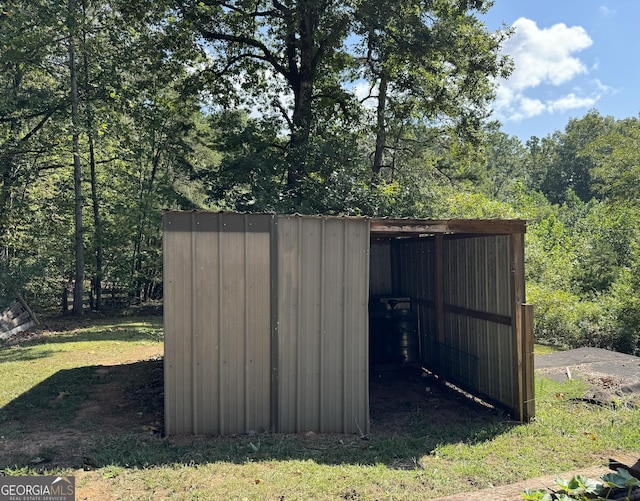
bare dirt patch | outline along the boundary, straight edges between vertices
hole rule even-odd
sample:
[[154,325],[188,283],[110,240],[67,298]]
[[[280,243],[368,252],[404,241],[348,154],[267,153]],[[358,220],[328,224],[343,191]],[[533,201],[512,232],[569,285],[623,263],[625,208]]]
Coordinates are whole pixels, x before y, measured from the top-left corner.
[[[98,437],[132,434],[157,434],[161,433],[163,389],[162,358],[120,365],[85,367],[61,371],[9,404],[3,409],[5,418],[1,425],[3,431],[0,449],[0,467],[25,465],[44,470],[60,467],[85,468],[97,467],[86,453]],[[38,402],[38,407],[33,408],[34,402]]]
[[429,415],[429,422],[434,426],[459,421],[461,416],[473,415],[478,419],[494,419],[498,411],[488,404],[454,388],[444,385],[432,375],[417,368],[409,368],[404,370],[373,372],[370,376],[370,414],[372,433],[385,433],[410,427],[418,415]]
[[[21,464],[44,470],[60,467],[92,469],[102,466],[93,460],[90,451],[98,438],[137,435],[161,440],[163,417],[163,371],[162,358],[112,366],[102,365],[61,371],[5,407],[4,412],[9,419],[0,424],[8,431],[1,440],[0,455],[0,467]],[[370,435],[404,432],[426,419],[430,424],[447,424],[469,415],[481,420],[484,415],[488,421],[496,418],[495,410],[482,405],[440,384],[432,377],[421,377],[421,370],[410,369],[371,374],[370,394],[371,426]],[[36,400],[39,406],[30,413],[27,409]],[[171,437],[177,443],[181,443],[182,437]]]

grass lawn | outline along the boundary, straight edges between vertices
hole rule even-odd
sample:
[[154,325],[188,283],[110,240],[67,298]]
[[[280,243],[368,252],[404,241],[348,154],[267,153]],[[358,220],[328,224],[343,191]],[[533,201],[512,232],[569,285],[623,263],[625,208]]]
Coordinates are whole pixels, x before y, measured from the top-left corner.
[[577,380],[559,383],[543,378],[536,379],[537,417],[531,424],[517,424],[496,410],[464,402],[448,407],[431,403],[405,410],[397,426],[377,427],[372,408],[372,432],[366,441],[355,435],[285,435],[269,433],[228,437],[162,437],[162,327],[160,317],[108,319],[86,319],[81,323],[66,321],[46,326],[40,334],[0,347],[0,468],[6,474],[63,473],[76,476],[77,499],[151,500],[304,499],[420,500],[515,482],[533,477],[600,465],[617,451],[640,453],[640,409],[626,406],[602,407],[579,400],[586,385]]

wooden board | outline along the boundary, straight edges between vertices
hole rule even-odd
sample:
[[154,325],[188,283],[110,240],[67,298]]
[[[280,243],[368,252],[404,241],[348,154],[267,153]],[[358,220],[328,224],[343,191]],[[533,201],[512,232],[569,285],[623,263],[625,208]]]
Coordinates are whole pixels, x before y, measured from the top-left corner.
[[38,323],[37,318],[20,294],[17,294],[15,302],[0,314],[0,339],[4,340],[18,333],[30,328]]

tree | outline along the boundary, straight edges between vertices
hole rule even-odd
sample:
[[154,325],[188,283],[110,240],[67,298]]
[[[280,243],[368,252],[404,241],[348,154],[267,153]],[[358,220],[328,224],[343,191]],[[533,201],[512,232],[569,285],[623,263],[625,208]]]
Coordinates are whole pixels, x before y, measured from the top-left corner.
[[82,169],[80,155],[80,145],[79,141],[80,131],[78,84],[78,74],[76,54],[76,39],[78,35],[76,27],[77,5],[75,0],[68,0],[67,24],[68,34],[67,44],[68,48],[68,57],[70,92],[69,97],[71,110],[72,141],[74,198],[74,209],[75,243],[74,247],[75,259],[74,296],[73,311],[74,315],[82,315],[83,311],[84,254],[83,229],[83,220]]
[[493,79],[499,76],[506,77],[510,71],[508,59],[499,55],[500,45],[510,35],[509,30],[490,33],[474,14],[487,12],[491,2],[445,1],[402,1],[362,2],[356,14],[359,22],[355,32],[362,38],[356,57],[363,62],[362,73],[370,85],[370,96],[376,101],[375,144],[372,166],[375,177],[385,165],[394,169],[394,152],[413,140],[407,133],[416,122],[436,128],[443,137],[472,143],[477,147],[484,120],[489,116],[488,106],[493,96]]
[[580,119],[570,119],[563,133],[557,132],[552,136],[554,144],[552,159],[542,184],[541,189],[553,203],[560,203],[565,200],[566,193],[570,189],[582,200],[587,202],[596,194],[590,174],[594,164],[589,156],[581,155],[582,150],[606,132],[613,124],[613,117],[602,117],[596,110],[592,110]]
[[497,129],[499,124],[494,123],[487,130],[485,149],[487,167],[486,176],[483,181],[483,187],[485,192],[492,197],[505,201],[509,200],[514,190],[517,190],[518,183],[528,186],[530,173],[526,169],[527,150],[516,136],[510,136]]
[[588,145],[581,153],[581,157],[593,165],[590,173],[594,180],[594,186],[598,193],[615,201],[630,201],[637,205],[640,200],[640,153],[638,146],[640,142],[640,118],[629,118],[616,122],[605,132]]
[[129,16],[118,3],[95,0],[51,0],[39,2],[12,1],[0,9],[0,151],[0,238],[2,245],[0,284],[8,295],[20,287],[39,298],[36,304],[52,306],[52,298],[59,302],[60,285],[75,282],[77,314],[82,311],[81,289],[84,276],[92,279],[94,298],[93,307],[100,307],[101,282],[115,283],[138,296],[148,296],[161,282],[160,210],[165,207],[194,207],[192,199],[205,200],[196,183],[189,183],[190,170],[207,154],[192,125],[201,119],[197,95],[181,96],[175,91],[186,76],[185,61],[197,60],[185,47],[191,47],[161,28],[157,10],[147,8],[141,16]]
[[[398,129],[424,119],[445,131],[445,141],[450,142],[454,130],[471,136],[485,116],[485,109],[492,92],[490,77],[506,73],[506,62],[497,55],[504,33],[491,34],[467,11],[485,8],[483,2],[454,1],[388,2],[383,3],[366,0],[354,2],[295,0],[269,2],[262,0],[225,2],[208,0],[201,2],[179,2],[182,26],[195,27],[206,42],[202,49],[210,57],[201,78],[206,80],[217,104],[242,101],[246,106],[259,108],[270,120],[278,116],[281,130],[286,130],[287,141],[273,146],[282,150],[286,164],[286,196],[292,200],[289,210],[303,206],[305,185],[315,187],[314,179],[331,179],[327,172],[319,172],[316,166],[333,162],[341,166],[341,158],[336,155],[329,161],[320,160],[313,152],[322,152],[325,139],[316,133],[331,130],[345,132],[364,113],[354,91],[363,78],[378,89],[378,112],[373,124],[375,138],[373,172],[382,167],[384,151],[391,146],[389,128],[394,114]],[[324,127],[323,118],[332,126]]]

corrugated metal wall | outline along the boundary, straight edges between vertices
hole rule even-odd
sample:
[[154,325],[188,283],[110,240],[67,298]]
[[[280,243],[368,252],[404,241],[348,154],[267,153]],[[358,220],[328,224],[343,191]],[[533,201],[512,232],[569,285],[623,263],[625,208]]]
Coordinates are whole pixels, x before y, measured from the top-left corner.
[[369,287],[371,296],[389,296],[393,295],[393,290],[391,266],[391,240],[378,238],[371,241],[370,256],[370,285]]
[[435,301],[436,297],[435,276],[435,238],[424,237],[416,239],[398,239],[393,242],[391,256],[391,266],[394,271],[393,289],[394,295],[411,297],[412,303],[412,309],[418,314],[418,326],[420,341],[421,360],[428,366],[433,366],[437,361],[437,343]]
[[[514,334],[512,315],[513,303],[510,269],[510,237],[505,235],[446,239],[444,247],[445,292],[447,340],[449,366],[448,371],[454,381],[482,396],[488,397],[513,409],[518,409],[518,376],[516,364],[517,340]],[[493,320],[473,316],[478,312],[494,316]]]
[[445,238],[443,250],[444,290],[444,342],[439,342],[437,334],[436,299],[435,237],[399,239],[392,242],[391,260],[394,271],[394,295],[410,296],[414,307],[419,313],[422,360],[426,367],[441,373],[447,379],[476,394],[498,402],[512,409],[519,409],[518,393],[517,340],[514,331],[510,244],[510,235],[468,237],[452,236]]
[[434,237],[377,237],[371,242],[368,219],[262,215],[166,212],[164,216],[165,352],[165,433],[228,434],[267,429],[283,432],[367,432],[369,428],[369,351],[368,312],[369,295],[409,296],[418,315],[422,362],[454,383],[515,410],[523,421],[534,414],[531,311],[524,308],[523,234],[478,236],[438,234]]
[[289,216],[168,212],[164,216],[165,346],[165,430],[167,434],[226,434],[273,429],[282,432],[315,431],[349,433],[368,430],[368,336],[369,228],[367,219],[351,219]]
[[278,431],[287,432],[317,431],[349,433],[368,430],[368,320],[367,315],[369,272],[369,228],[367,220],[300,217],[285,217],[278,217],[278,342],[279,362]]
[[222,434],[241,433],[251,430],[269,429],[270,425],[270,216],[258,215],[191,213],[165,213],[164,221],[165,345],[165,433]]

